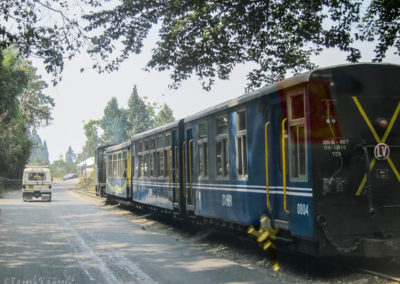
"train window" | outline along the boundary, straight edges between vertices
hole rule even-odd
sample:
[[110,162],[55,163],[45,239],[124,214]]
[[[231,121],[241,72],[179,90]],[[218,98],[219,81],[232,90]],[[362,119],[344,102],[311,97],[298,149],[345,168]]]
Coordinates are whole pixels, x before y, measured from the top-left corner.
[[228,172],[229,167],[228,144],[228,122],[227,117],[221,117],[216,120],[217,133],[216,140],[216,171],[217,177],[225,178],[229,177],[229,170]]
[[171,135],[169,134],[168,133],[165,137],[165,147],[167,147],[171,146]]
[[138,166],[138,176],[140,177],[144,176],[144,169],[143,156],[141,155],[139,155],[138,160],[139,165]]
[[138,152],[138,164],[139,162],[138,169],[138,175],[139,177],[143,177],[144,175],[144,147],[143,142],[141,142],[139,143]]
[[307,144],[306,136],[305,117],[304,119],[305,112],[304,95],[301,91],[301,93],[296,93],[290,97],[289,116],[288,126],[289,144],[288,155],[289,167],[289,171],[290,179],[294,181],[307,181],[307,167],[306,142]]
[[152,152],[151,157],[152,155],[152,161],[151,174],[149,174],[153,177],[157,177],[158,176],[157,171],[157,156],[156,152]]
[[227,134],[228,132],[228,122],[227,117],[219,117],[221,118],[217,118],[216,122],[217,130],[217,135]]
[[240,111],[236,113],[236,123],[237,127],[236,132],[237,152],[236,153],[237,173],[239,178],[247,178],[248,174],[248,170],[247,139],[247,126],[246,111]]
[[132,145],[132,150],[131,165],[131,176],[134,177],[136,176],[136,170],[135,165],[136,167],[135,158],[135,147],[136,146]]
[[118,156],[118,167],[117,174],[118,172],[118,177],[122,177],[123,173],[123,162],[122,153],[119,153]]
[[[169,163],[168,156],[168,150],[165,149],[163,153],[163,167],[164,171],[163,174],[164,176],[168,176],[168,173],[170,164],[167,163]],[[172,166],[172,163],[171,164]]]
[[163,137],[164,138],[163,136],[159,136],[158,138],[157,136],[157,140],[156,144],[157,148],[162,148],[164,145],[164,141]]
[[203,178],[208,176],[208,129],[207,122],[202,122],[197,125],[198,129],[198,139],[197,143],[198,147],[198,168],[199,178]]
[[304,117],[304,94],[300,93],[302,94],[298,94],[291,97],[291,118],[292,120],[302,118]]
[[107,158],[107,176],[111,177],[112,175],[112,155],[108,155]]
[[163,151],[160,151],[156,154],[158,154],[158,170],[159,168],[158,176],[164,176],[164,166]]
[[144,176],[149,176],[150,171],[149,170],[149,161],[150,155],[148,152],[146,155],[145,153],[144,160]]
[[113,154],[112,170],[112,177],[116,177],[117,175],[117,162],[118,162],[117,158],[117,154]]

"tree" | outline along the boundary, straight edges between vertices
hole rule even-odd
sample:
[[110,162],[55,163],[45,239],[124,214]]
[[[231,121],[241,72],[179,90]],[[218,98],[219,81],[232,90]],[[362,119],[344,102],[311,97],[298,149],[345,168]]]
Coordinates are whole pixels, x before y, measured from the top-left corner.
[[47,143],[44,139],[43,148],[43,161],[44,161],[48,164],[50,163],[49,158],[49,154],[47,144]]
[[102,144],[102,140],[101,139],[98,135],[98,129],[100,126],[100,122],[97,120],[90,120],[89,122],[84,125],[84,132],[87,139],[84,146],[84,152],[88,153],[90,155],[88,156],[94,155],[95,149]]
[[154,119],[155,121],[155,125],[156,127],[161,126],[168,123],[175,121],[175,118],[174,118],[172,109],[166,104],[164,104],[161,108],[157,114]]
[[67,164],[71,165],[73,164],[75,159],[75,155],[71,147],[72,146],[69,146],[68,151],[67,151],[65,156],[66,162]]
[[67,174],[72,173],[77,173],[77,170],[75,165],[74,164],[70,164],[65,161],[64,160],[62,155],[60,155],[59,159],[54,161],[53,162],[49,167],[51,171],[53,177],[57,177],[60,178]]
[[[213,0],[201,1],[197,0],[181,1],[149,0],[120,1],[116,4],[97,0],[81,0],[78,4],[67,1],[46,0],[38,1],[15,0],[0,2],[0,49],[14,46],[25,56],[33,55],[43,58],[47,71],[59,79],[66,59],[70,59],[85,47],[95,60],[93,67],[101,72],[118,70],[120,64],[132,54],[140,54],[144,40],[154,26],[159,29],[159,41],[147,66],[156,70],[171,70],[172,87],[179,87],[182,81],[196,75],[202,82],[204,88],[208,90],[216,78],[227,79],[235,66],[245,62],[253,62],[257,66],[248,75],[248,88],[253,88],[282,76],[288,71],[299,72],[316,66],[310,61],[310,56],[319,53],[322,49],[336,47],[346,53],[348,62],[357,62],[361,57],[361,51],[355,47],[356,42],[376,41],[375,52],[377,61],[383,60],[389,48],[393,47],[396,54],[400,54],[400,4],[398,0],[370,1],[369,6],[362,0]],[[117,50],[116,46],[122,46],[121,50]]]
[[0,1],[0,49],[5,49],[11,47],[17,48],[21,55],[28,56],[32,55],[42,58],[46,67],[47,72],[52,73],[56,81],[60,78],[60,74],[63,69],[65,59],[73,57],[81,47],[85,38],[78,22],[79,18],[76,12],[79,12],[79,8],[75,9],[71,7],[68,1],[47,0],[39,1],[13,0],[15,1]]
[[128,139],[127,130],[129,128],[128,123],[126,110],[118,107],[117,99],[114,96],[108,103],[104,110],[103,118],[99,122],[104,132],[102,138],[105,144],[117,144],[123,141]]
[[128,120],[130,128],[128,132],[130,136],[134,135],[134,134],[142,132],[152,127],[153,126],[153,122],[151,114],[152,111],[151,106],[147,105],[140,97],[137,90],[137,86],[135,84],[132,93],[128,101],[128,108],[127,112]]
[[19,68],[16,57],[10,53],[0,50],[0,176],[15,178],[20,178],[25,164],[28,160],[32,144],[28,134],[28,127],[24,116],[19,110],[18,96],[22,93],[28,82],[28,78],[25,72]]
[[45,162],[45,163],[49,164],[49,155],[46,141],[42,141],[40,137],[37,133],[36,128],[34,128],[31,135],[29,135],[30,139],[32,142],[32,149],[29,158],[29,162],[35,164],[41,163]]
[[[159,71],[170,70],[172,81],[171,87],[179,87],[182,81],[194,75],[201,80],[204,88],[209,90],[216,77],[227,80],[235,65],[252,61],[257,66],[248,75],[248,88],[254,88],[266,83],[270,83],[290,71],[295,73],[315,67],[311,60],[311,56],[320,53],[322,49],[335,47],[347,54],[347,62],[357,62],[361,57],[361,51],[355,47],[356,42],[377,40],[375,61],[382,61],[389,47],[393,47],[398,55],[400,51],[400,2],[396,0],[371,1],[367,9],[362,9],[363,0],[344,1],[324,0],[268,0],[228,0],[190,1],[139,0],[135,1],[122,1],[114,7],[97,11],[83,16],[89,23],[84,31],[97,33],[91,39],[91,48],[87,51],[94,56],[100,54],[102,58],[108,60],[104,66],[96,65],[99,70],[115,70],[131,54],[140,54],[144,40],[153,26],[160,25],[159,35],[160,39],[147,66]],[[114,57],[116,49],[112,42],[121,43],[123,47],[118,56]],[[92,3],[100,4],[100,0]]]
[[55,106],[54,99],[44,94],[42,91],[48,87],[47,83],[40,79],[42,78],[35,73],[37,69],[33,67],[30,61],[25,60],[21,62],[21,67],[25,72],[28,79],[28,83],[26,87],[19,97],[19,104],[21,113],[24,115],[29,127],[37,127],[50,124],[49,123],[52,119],[51,114],[52,108]]
[[13,177],[19,178],[22,173],[23,169],[29,158],[32,147],[38,146],[39,148],[43,147],[42,142],[35,129],[33,131],[32,141],[29,132],[29,128],[42,124],[44,119],[47,123],[51,118],[51,108],[55,103],[41,92],[46,86],[36,74],[36,70],[32,66],[30,62],[21,58],[13,49],[3,50],[0,49],[0,176]]

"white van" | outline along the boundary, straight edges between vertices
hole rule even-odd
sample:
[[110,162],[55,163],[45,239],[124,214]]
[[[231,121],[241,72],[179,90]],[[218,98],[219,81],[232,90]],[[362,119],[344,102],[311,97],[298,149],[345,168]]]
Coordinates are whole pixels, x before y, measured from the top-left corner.
[[47,166],[26,166],[24,170],[22,182],[22,193],[23,201],[33,200],[38,199],[47,201],[51,201],[52,189],[52,183],[51,172]]

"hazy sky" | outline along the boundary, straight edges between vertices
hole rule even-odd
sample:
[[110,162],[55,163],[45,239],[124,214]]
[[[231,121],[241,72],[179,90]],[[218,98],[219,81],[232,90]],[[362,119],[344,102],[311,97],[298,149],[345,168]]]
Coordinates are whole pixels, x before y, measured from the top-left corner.
[[[195,78],[185,81],[179,90],[168,89],[168,84],[171,83],[168,72],[147,72],[143,70],[150,57],[150,52],[157,38],[156,34],[153,32],[145,43],[143,53],[138,56],[133,56],[121,66],[120,70],[109,74],[98,74],[90,68],[91,62],[88,56],[82,55],[66,62],[62,81],[54,88],[51,83],[51,77],[46,73],[38,60],[34,60],[34,65],[38,67],[38,71],[49,84],[49,88],[44,92],[54,98],[56,105],[53,111],[53,120],[49,126],[40,128],[38,132],[42,140],[46,139],[51,161],[58,159],[60,155],[64,156],[70,145],[75,153],[81,152],[86,139],[82,126],[91,119],[100,119],[103,115],[103,111],[107,103],[113,96],[117,98],[119,106],[126,108],[129,97],[136,83],[140,97],[146,96],[149,102],[167,103],[172,109],[176,119],[182,118],[224,101],[231,99],[243,94],[246,83],[246,75],[252,66],[247,65],[238,66],[232,74],[229,80],[223,81],[217,81],[210,92],[203,91],[199,81]],[[331,50],[313,59],[320,67],[345,63],[346,54]],[[367,52],[362,61],[371,61],[373,47],[365,45],[360,49]],[[393,55],[392,51],[387,57],[385,62],[400,64],[400,56]],[[80,73],[80,67],[87,67],[85,73]]]

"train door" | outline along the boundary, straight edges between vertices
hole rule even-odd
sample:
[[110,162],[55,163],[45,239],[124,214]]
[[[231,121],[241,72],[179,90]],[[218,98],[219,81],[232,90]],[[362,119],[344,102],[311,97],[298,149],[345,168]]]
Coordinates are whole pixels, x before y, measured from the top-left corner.
[[[271,127],[272,134],[269,140],[271,144],[271,150],[268,152],[272,155],[271,160],[275,166],[272,183],[276,193],[275,198],[276,203],[272,211],[275,219],[277,223],[281,228],[289,230],[294,233],[302,235],[312,236],[312,217],[313,213],[312,192],[312,188],[309,179],[310,174],[309,163],[306,116],[306,99],[304,87],[295,89],[288,90],[281,94],[281,103],[272,105],[271,116],[271,122],[276,127]],[[270,152],[276,149],[275,154]]]
[[185,171],[184,176],[184,188],[185,186],[184,193],[188,211],[195,211],[194,199],[195,200],[194,196],[195,196],[193,184],[194,173],[193,168],[193,153],[194,155],[193,135],[192,128],[186,130],[186,139],[184,143],[184,159],[185,157],[184,166]]
[[288,225],[289,215],[284,211],[283,180],[283,166],[284,164],[282,158],[282,133],[285,143],[287,140],[285,133],[287,133],[285,125],[283,127],[284,132],[282,132],[282,123],[285,118],[285,109],[280,102],[274,104],[270,104],[270,112],[265,125],[266,165],[266,176],[267,198],[267,207],[276,222],[280,222]]

